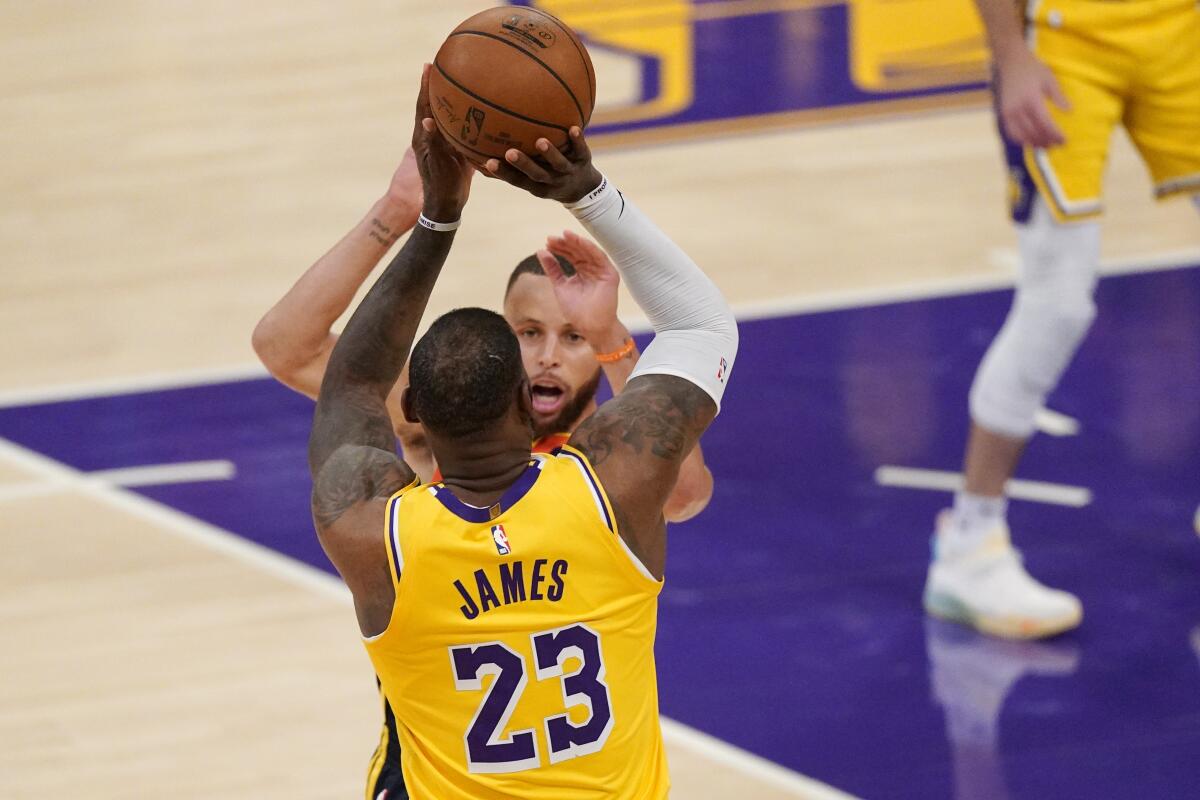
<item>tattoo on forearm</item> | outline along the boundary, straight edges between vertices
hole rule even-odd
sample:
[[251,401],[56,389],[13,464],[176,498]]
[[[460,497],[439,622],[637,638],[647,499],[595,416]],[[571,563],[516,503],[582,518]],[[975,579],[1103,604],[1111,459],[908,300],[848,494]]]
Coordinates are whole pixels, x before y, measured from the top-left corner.
[[594,465],[603,463],[622,444],[639,454],[647,451],[660,459],[679,461],[686,455],[686,448],[691,446],[712,418],[712,402],[702,390],[681,379],[664,376],[662,380],[642,381],[636,388],[626,391],[621,397],[621,402],[598,412],[580,428],[579,444]]
[[401,234],[399,232],[393,233],[392,229],[377,218],[373,217],[369,237],[390,248],[399,238]]
[[337,404],[318,402],[309,443],[310,470],[315,477],[324,464],[340,446],[347,444],[358,444],[384,451],[391,451],[394,447],[394,433],[384,400],[380,400],[374,392],[364,387],[332,387],[340,390]]
[[421,229],[411,236],[361,303],[338,340],[325,370],[309,442],[309,464],[314,477],[321,471],[327,459],[342,445],[356,444],[391,452],[394,448],[394,434],[386,406],[386,398],[401,371],[431,291],[452,244],[453,234],[427,234]]
[[357,504],[372,499],[389,497],[413,481],[413,472],[392,453],[370,447],[348,446],[335,452],[316,476],[312,497],[313,518],[320,530],[333,524],[348,510]]

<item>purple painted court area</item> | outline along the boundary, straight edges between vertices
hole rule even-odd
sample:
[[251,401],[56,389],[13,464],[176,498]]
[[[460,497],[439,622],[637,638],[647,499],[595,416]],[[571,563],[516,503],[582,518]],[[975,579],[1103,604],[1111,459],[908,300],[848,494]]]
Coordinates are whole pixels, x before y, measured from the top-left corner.
[[[1193,798],[1200,779],[1200,544],[1191,520],[1200,500],[1200,267],[1103,280],[1099,289],[1100,318],[1051,406],[1081,421],[1081,436],[1035,439],[1021,472],[1024,478],[1090,487],[1096,499],[1083,510],[1016,502],[1010,517],[1033,574],[1083,597],[1084,627],[1049,644],[990,642],[954,626],[925,621],[919,605],[932,519],[946,495],[877,486],[872,475],[880,464],[956,470],[965,424],[964,398],[974,367],[1005,314],[1010,295],[997,292],[749,322],[742,327],[742,349],[724,410],[703,443],[718,484],[712,506],[696,521],[673,528],[657,646],[663,713],[787,766],[867,798]],[[0,410],[0,435],[84,470],[205,459],[231,459],[239,470],[236,480],[146,489],[143,494],[327,570],[309,522],[304,451],[312,404],[265,379],[235,383]]]
[[[783,3],[775,10],[753,7],[709,0],[693,0],[687,36],[693,51],[687,61],[686,90],[689,100],[683,108],[661,115],[614,122],[599,118],[588,130],[594,136],[695,123],[754,119],[789,112],[839,109],[853,105],[944,95],[985,88],[982,76],[964,68],[958,78],[947,82],[944,65],[938,68],[943,50],[917,47],[902,56],[891,55],[889,70],[906,70],[916,85],[907,89],[873,90],[856,85],[852,72],[853,44],[850,4],[813,3],[809,8]],[[574,24],[587,45],[596,50],[608,48],[636,57],[640,70],[639,102],[647,102],[664,94],[664,52],[642,52],[617,48],[604,36],[609,27],[636,26],[643,30],[661,29],[664,40],[671,41],[676,15],[647,3],[641,16],[630,17],[631,4],[598,4]],[[580,10],[529,0],[511,0],[517,6],[540,6],[571,21]],[[706,15],[702,11],[724,5],[729,13]],[[921,86],[920,75],[925,74],[929,85]],[[956,44],[962,49],[974,43],[967,41]],[[973,71],[982,73],[982,63]]]

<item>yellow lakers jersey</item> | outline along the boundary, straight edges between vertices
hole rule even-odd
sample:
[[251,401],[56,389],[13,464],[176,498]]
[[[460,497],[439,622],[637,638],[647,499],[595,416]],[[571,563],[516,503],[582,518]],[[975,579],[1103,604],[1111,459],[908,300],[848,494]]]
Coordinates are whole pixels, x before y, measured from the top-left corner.
[[653,647],[660,582],[645,569],[619,537],[613,511],[587,460],[568,446],[553,455],[533,455],[524,474],[489,509],[467,505],[441,484],[408,488],[390,498],[385,533],[397,598],[387,630],[365,643],[399,726],[404,778],[413,798],[490,800],[495,799],[664,798],[669,786],[659,720]]

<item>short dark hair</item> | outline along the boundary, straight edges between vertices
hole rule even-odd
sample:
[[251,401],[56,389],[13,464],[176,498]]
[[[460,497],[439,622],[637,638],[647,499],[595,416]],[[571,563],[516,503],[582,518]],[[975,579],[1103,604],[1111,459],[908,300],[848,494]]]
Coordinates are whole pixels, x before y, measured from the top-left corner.
[[[511,273],[506,286],[505,293],[506,298],[519,276],[526,274],[544,276],[545,272],[536,255],[530,255],[518,263]],[[575,272],[574,265],[567,259],[556,254],[555,257],[567,276],[573,276]]]
[[504,415],[516,400],[518,387],[526,377],[518,341],[505,319],[497,313],[481,308],[460,308],[447,313],[438,318],[416,345],[410,359],[410,399],[414,412],[428,429],[446,436],[463,436],[486,428]]

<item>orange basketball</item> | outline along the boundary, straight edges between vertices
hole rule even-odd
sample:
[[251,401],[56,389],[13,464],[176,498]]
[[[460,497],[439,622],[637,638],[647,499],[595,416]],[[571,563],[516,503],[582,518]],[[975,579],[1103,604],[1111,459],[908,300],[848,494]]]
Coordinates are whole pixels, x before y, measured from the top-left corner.
[[557,18],[531,7],[505,6],[484,11],[465,20],[450,34],[436,55],[429,80],[429,92],[434,118],[443,134],[470,159],[478,164],[489,158],[500,158],[512,147],[535,156],[534,142],[545,136],[555,147],[565,148],[570,126],[586,127],[595,104],[595,74],[588,52],[574,32]]

